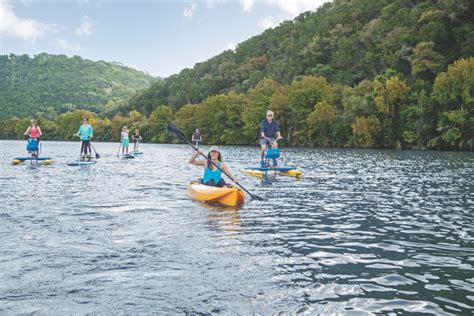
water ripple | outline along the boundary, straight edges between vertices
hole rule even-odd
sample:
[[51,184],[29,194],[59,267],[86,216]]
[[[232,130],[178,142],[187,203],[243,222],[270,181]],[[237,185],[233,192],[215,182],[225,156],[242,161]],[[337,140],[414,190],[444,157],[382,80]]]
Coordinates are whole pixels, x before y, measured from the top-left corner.
[[67,167],[66,163],[77,150],[77,143],[44,142],[44,150],[56,160],[52,166],[8,165],[11,158],[22,153],[24,143],[1,141],[0,187],[0,204],[0,314],[148,314],[152,312],[163,314],[356,314],[360,315],[405,313],[447,315],[474,313],[474,188],[474,155],[468,153],[283,148],[281,164],[299,167],[305,173],[301,181],[281,176],[265,183],[237,171],[257,162],[258,147],[222,147],[224,158],[244,186],[254,193],[265,198],[264,202],[255,201],[248,196],[242,209],[211,206],[190,200],[186,195],[186,183],[201,176],[202,170],[186,164],[193,150],[183,145],[142,145],[144,155],[125,162],[116,158],[116,144],[99,143],[95,146],[102,156],[96,166],[81,168]]

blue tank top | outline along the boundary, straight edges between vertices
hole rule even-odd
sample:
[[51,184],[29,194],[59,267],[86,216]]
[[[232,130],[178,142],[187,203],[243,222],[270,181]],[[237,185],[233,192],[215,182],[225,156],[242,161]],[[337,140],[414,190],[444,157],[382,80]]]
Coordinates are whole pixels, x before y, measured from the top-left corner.
[[[221,177],[221,170],[217,169],[215,170],[210,169],[208,165],[207,164],[205,170],[204,175],[202,180],[204,184],[205,183],[209,182],[212,179],[214,179],[215,183],[218,183],[220,181]],[[219,161],[217,165],[218,165],[219,169],[221,166],[221,162]]]

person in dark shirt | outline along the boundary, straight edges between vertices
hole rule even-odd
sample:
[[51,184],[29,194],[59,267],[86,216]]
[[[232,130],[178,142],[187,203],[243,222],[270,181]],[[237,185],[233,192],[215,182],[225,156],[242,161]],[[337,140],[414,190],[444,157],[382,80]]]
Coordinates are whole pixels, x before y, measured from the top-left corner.
[[201,135],[199,129],[196,129],[192,136],[192,142],[194,142],[197,148],[198,146],[199,148],[199,144],[202,140]]
[[271,145],[271,148],[278,148],[277,140],[282,139],[279,129],[278,122],[274,118],[274,114],[272,110],[268,110],[266,114],[266,118],[260,124],[260,134],[261,156],[261,166],[264,167],[265,165],[264,160],[265,152],[267,148],[267,143]]
[[134,146],[134,150],[132,151],[137,151],[139,146],[139,142],[142,141],[142,136],[140,134],[138,129],[135,129],[135,131],[133,135],[132,134],[132,139]]

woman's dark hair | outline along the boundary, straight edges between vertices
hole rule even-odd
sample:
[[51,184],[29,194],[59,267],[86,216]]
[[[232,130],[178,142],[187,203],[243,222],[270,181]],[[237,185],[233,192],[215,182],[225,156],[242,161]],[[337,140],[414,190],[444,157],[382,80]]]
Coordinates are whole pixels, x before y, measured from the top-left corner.
[[[207,156],[210,159],[207,161],[207,165],[210,170],[212,165],[211,160],[211,152],[209,152]],[[219,150],[218,152],[218,161],[222,162],[223,160],[222,161],[222,156]]]

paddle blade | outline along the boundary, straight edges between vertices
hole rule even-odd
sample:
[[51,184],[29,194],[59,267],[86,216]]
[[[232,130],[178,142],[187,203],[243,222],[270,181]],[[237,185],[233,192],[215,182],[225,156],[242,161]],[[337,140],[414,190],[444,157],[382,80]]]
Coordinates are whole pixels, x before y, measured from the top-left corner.
[[171,123],[169,123],[167,127],[167,131],[175,135],[182,140],[186,142],[188,142],[186,135],[175,125]]
[[253,199],[260,201],[264,201],[264,199],[254,194],[250,194],[250,195],[252,198]]
[[173,124],[172,123],[168,123],[167,127],[167,131],[170,133],[175,133],[175,132],[178,128]]
[[100,156],[96,151],[95,156],[97,160],[98,158],[99,160]]
[[179,135],[183,134],[182,133],[180,129],[175,125],[171,123],[170,122],[167,126],[167,131],[172,134]]

